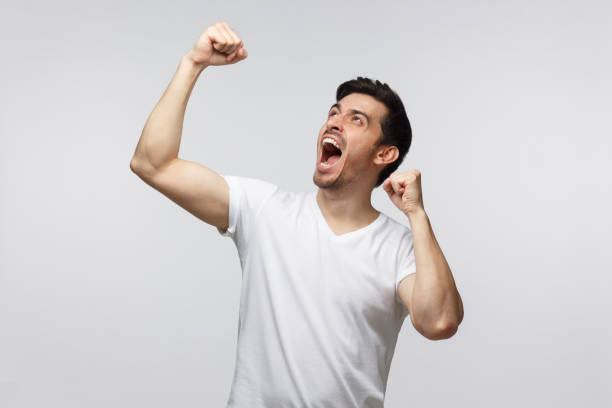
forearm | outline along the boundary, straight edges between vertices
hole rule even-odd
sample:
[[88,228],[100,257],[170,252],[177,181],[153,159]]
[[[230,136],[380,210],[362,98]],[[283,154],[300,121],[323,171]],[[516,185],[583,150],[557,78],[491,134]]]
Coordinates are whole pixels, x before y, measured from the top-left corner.
[[147,172],[157,169],[178,156],[185,111],[192,90],[200,74],[205,67],[194,63],[187,53],[181,60],[173,78],[159,101],[153,110],[146,122],[132,159],[131,166],[134,171]]
[[420,327],[425,333],[432,333],[432,337],[438,333],[453,332],[462,320],[463,310],[461,299],[458,292],[449,266],[435,237],[427,213],[422,209],[408,215],[413,235],[413,241],[416,266],[416,275],[412,295],[411,308],[412,318],[416,326]]

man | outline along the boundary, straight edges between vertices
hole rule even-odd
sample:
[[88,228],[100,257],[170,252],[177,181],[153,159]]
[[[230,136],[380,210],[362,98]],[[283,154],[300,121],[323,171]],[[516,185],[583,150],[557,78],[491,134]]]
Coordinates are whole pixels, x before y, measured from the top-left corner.
[[[336,100],[319,132],[317,164],[313,177],[317,192],[290,192],[264,180],[218,174],[204,166],[178,158],[182,122],[189,95],[200,73],[208,66],[235,63],[248,57],[241,40],[225,21],[209,26],[181,61],[173,79],[147,121],[129,167],[147,183],[236,243],[243,273],[236,368],[227,407],[383,407],[388,374],[399,330],[407,314],[419,333],[432,340],[449,338],[455,333],[463,317],[463,306],[449,267],[437,243],[424,209],[418,169],[394,174],[411,144],[411,129],[401,100],[386,84],[360,77],[339,86]],[[407,216],[411,229],[373,208],[370,201],[372,189],[381,184],[393,203]]]

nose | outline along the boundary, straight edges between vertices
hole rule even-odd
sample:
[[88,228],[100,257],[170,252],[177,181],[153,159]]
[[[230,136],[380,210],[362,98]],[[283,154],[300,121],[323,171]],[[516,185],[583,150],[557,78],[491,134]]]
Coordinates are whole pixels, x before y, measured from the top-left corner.
[[328,132],[333,129],[340,133],[342,133],[342,126],[343,116],[341,115],[336,115],[334,116],[330,116],[328,119],[326,127],[327,127],[326,131]]

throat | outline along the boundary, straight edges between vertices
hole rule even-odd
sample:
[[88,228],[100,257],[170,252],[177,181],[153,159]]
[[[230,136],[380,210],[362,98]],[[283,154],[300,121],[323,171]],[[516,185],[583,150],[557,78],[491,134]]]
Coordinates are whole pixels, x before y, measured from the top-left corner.
[[381,216],[380,212],[370,205],[367,210],[358,210],[359,214],[351,215],[354,212],[345,206],[338,206],[339,203],[337,199],[332,199],[321,197],[319,195],[325,195],[323,191],[319,190],[315,196],[315,202],[323,219],[331,231],[336,235],[340,235],[354,232],[362,229],[372,224]]

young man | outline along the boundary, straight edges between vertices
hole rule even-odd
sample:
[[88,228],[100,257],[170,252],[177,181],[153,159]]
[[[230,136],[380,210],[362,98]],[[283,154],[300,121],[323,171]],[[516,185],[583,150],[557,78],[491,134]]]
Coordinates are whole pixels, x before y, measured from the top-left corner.
[[[400,98],[385,84],[362,77],[341,84],[327,119],[319,131],[317,164],[312,180],[319,189],[309,192],[288,192],[269,182],[252,178],[217,174],[204,166],[178,158],[182,123],[188,98],[200,73],[208,66],[234,63],[248,57],[240,38],[224,21],[207,28],[187,55],[183,57],[172,81],[146,123],[130,167],[144,181],[199,218],[212,225],[235,242],[243,271],[236,366],[228,407],[383,407],[388,375],[397,337],[405,317],[409,314],[414,327],[430,340],[452,337],[463,317],[463,306],[448,265],[438,245],[424,209],[418,169],[394,174],[411,144],[411,128]],[[408,217],[410,228],[371,207],[371,190],[381,184],[394,204]]]

